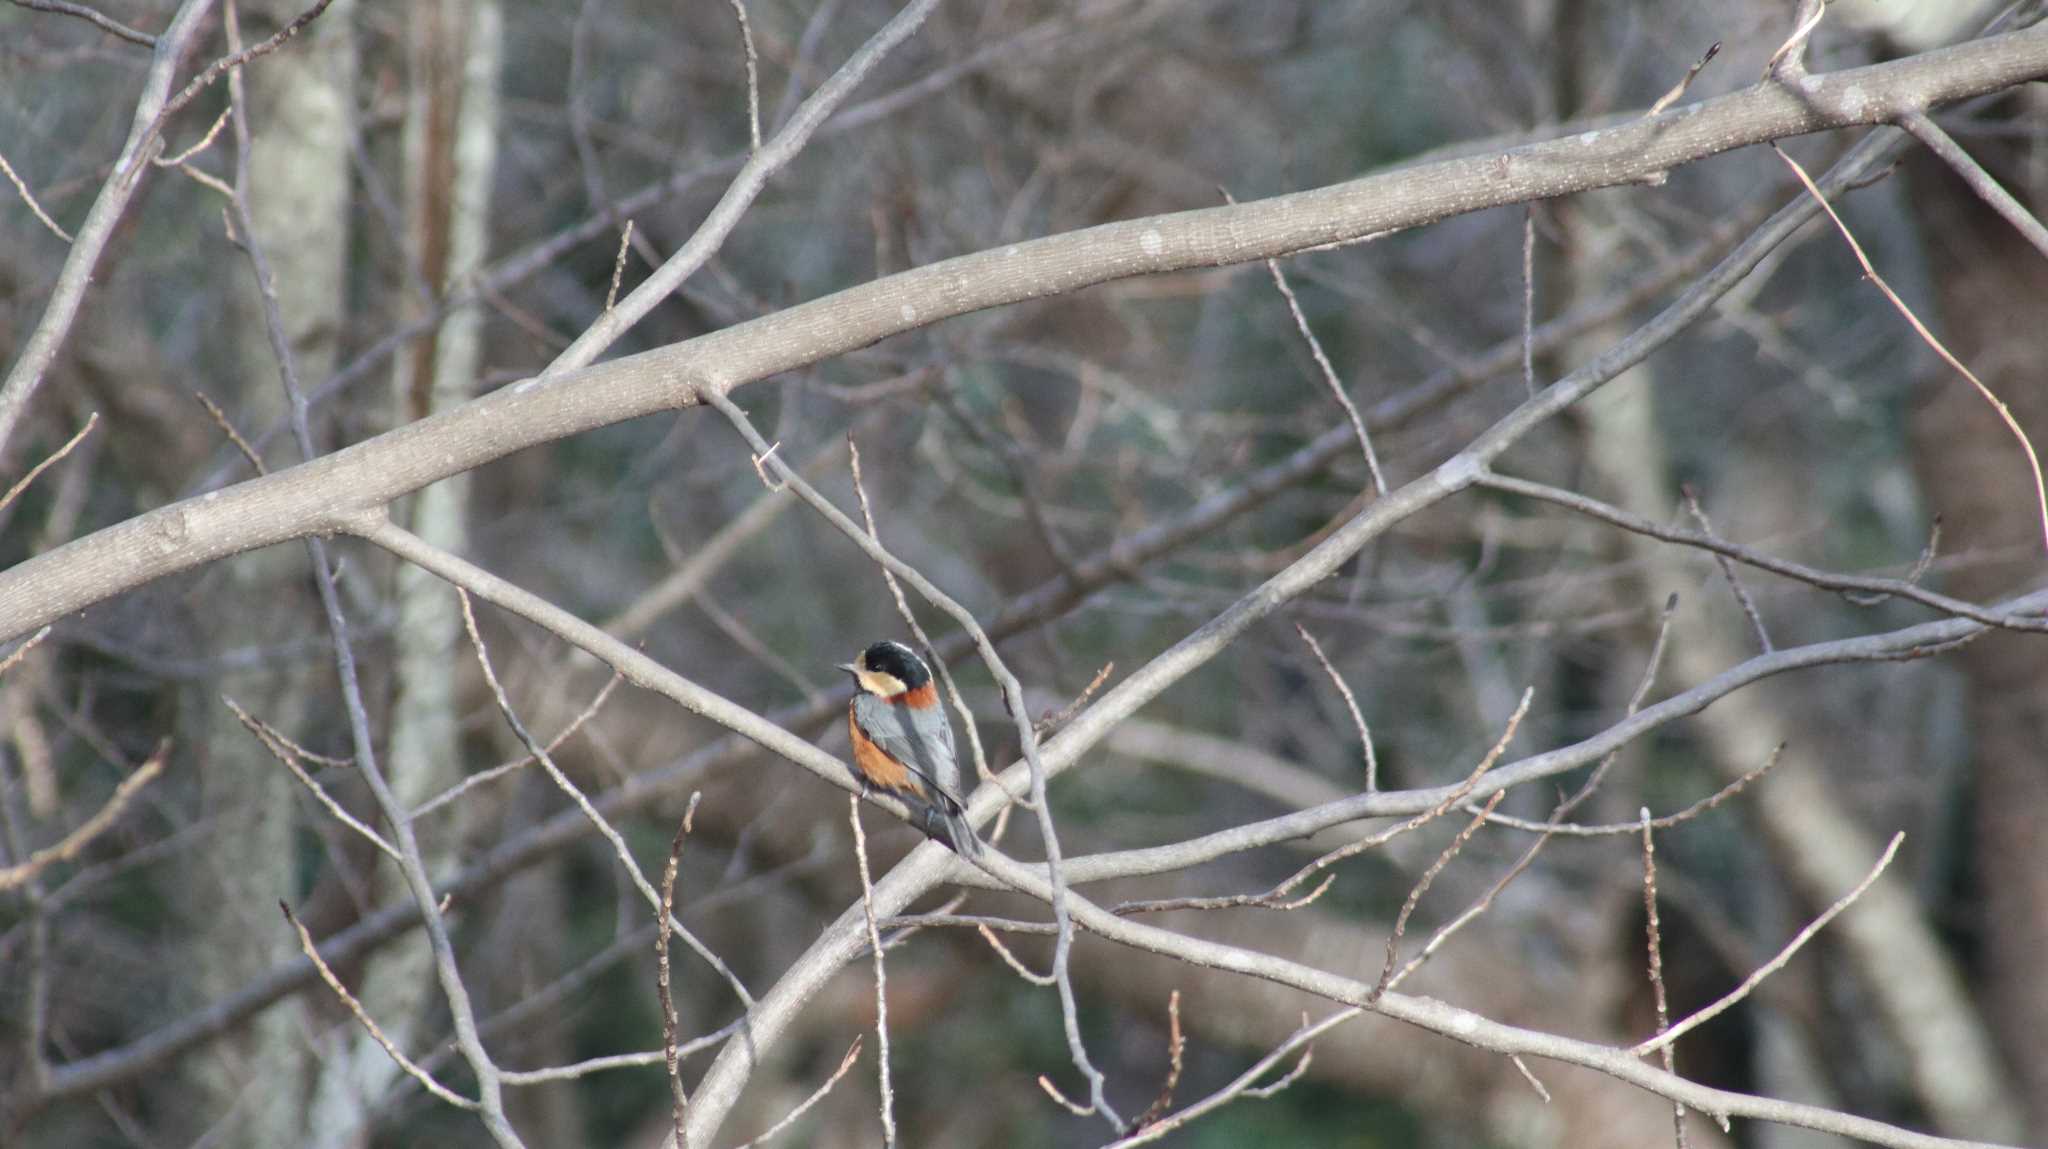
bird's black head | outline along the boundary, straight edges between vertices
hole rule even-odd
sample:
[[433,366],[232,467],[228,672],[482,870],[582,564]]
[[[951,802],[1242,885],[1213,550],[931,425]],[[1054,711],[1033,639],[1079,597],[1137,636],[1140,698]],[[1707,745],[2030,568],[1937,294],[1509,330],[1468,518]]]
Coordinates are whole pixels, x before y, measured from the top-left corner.
[[925,686],[932,681],[931,672],[919,656],[903,644],[883,640],[868,647],[856,662],[846,667],[855,677],[863,689],[885,696],[893,696]]

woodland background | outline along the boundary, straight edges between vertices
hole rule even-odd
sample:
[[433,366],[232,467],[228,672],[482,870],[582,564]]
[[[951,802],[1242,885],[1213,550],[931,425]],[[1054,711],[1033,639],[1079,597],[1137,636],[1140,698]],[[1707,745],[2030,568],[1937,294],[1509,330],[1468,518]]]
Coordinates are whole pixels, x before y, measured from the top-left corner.
[[[253,474],[228,425],[276,471],[303,459],[278,362],[288,350],[316,453],[362,441],[538,374],[694,233],[750,154],[749,67],[765,137],[899,9],[881,0],[745,0],[705,0],[341,0],[235,77],[243,112],[181,165],[150,171],[112,230],[68,337],[0,450],[6,483],[98,423],[0,515],[0,567]],[[89,820],[147,759],[163,765],[81,851],[0,892],[0,1136],[16,1146],[487,1145],[486,1125],[424,1094],[316,979],[227,1010],[302,958],[279,902],[325,939],[406,901],[401,871],[338,822],[280,757],[369,824],[384,825],[361,770],[309,551],[292,543],[199,565],[68,616],[0,676],[0,864],[17,865]],[[1780,2],[1277,0],[942,2],[767,184],[715,255],[612,345],[614,356],[664,347],[917,266],[1113,221],[1255,200],[1445,155],[1479,154],[1638,116],[1718,42],[1683,102],[1748,88],[1808,8]],[[2048,638],[2000,630],[1973,642],[1778,675],[1632,740],[1573,820],[1608,825],[1681,810],[1774,760],[1762,779],[1656,837],[1662,976],[1676,1018],[1727,992],[1906,837],[1878,885],[1739,1006],[1679,1043],[1678,1071],[1693,1080],[1983,1142],[2048,1143]],[[1028,605],[997,637],[1036,718],[1125,678],[1376,501],[1366,461],[1274,276],[1256,260],[1105,283],[941,321],[736,391],[775,453],[851,514],[850,435],[884,543],[987,622]],[[1942,615],[1919,602],[1846,597],[1639,535],[1515,492],[1486,488],[1410,516],[1116,728],[1050,790],[1067,858],[1185,840],[1359,793],[1368,769],[1358,727],[1302,627],[1355,695],[1382,790],[1456,783],[1512,728],[1509,761],[1599,735],[1627,713],[1664,632],[1651,701],[1697,686],[1762,651],[1893,631]],[[1808,224],[1655,355],[1517,443],[1502,469],[1691,532],[1688,489],[1718,536],[1775,556],[1993,604],[2040,586],[2044,543],[2025,454],[1991,407],[1884,301],[1826,219]],[[654,660],[842,755],[838,662],[905,627],[870,558],[767,474],[725,418],[698,405],[546,441],[435,484],[391,508],[405,528],[639,647]],[[1425,475],[1526,398],[1523,331],[1536,385],[1576,370],[1649,317],[1802,190],[1780,158],[1755,146],[1670,170],[1666,179],[1474,213],[1281,262],[1305,323],[1365,421],[1390,488]],[[535,765],[478,784],[418,821],[426,871],[474,875],[446,909],[453,952],[496,1062],[517,1070],[635,1056],[505,1090],[504,1115],[528,1145],[656,1145],[669,1128],[652,914],[558,784]],[[476,615],[512,707],[542,740],[583,719],[554,755],[655,877],[692,793],[700,793],[675,888],[678,918],[758,996],[862,895],[845,795],[654,692],[608,684],[604,666],[538,627],[480,603]],[[1299,1077],[1168,1134],[1166,1144],[1634,1146],[1673,1138],[1670,1102],[1592,1071],[1530,1059],[1547,1104],[1508,1058],[1370,1017],[1321,1032]],[[1036,1079],[1085,1099],[1054,992],[1019,979],[973,929],[931,924],[887,951],[891,1115],[904,1145],[1103,1145],[1116,1131],[1056,1106]],[[1559,837],[1417,976],[1414,989],[1511,1025],[1624,1047],[1654,1032],[1639,836]],[[1838,201],[1874,265],[2037,439],[2048,432],[2048,260],[1916,145]],[[405,808],[527,752],[492,698],[447,583],[355,538],[328,541],[370,737]],[[1070,962],[1081,1038],[1127,1120],[1174,1074],[1179,1106],[1226,1088],[1328,1001],[1080,934]],[[0,152],[55,225],[76,230],[116,168],[152,50],[81,18],[20,1],[0,7]],[[717,1144],[754,1137],[812,1095],[862,1033],[862,1056],[781,1143],[879,1145],[874,968],[864,954],[825,977],[752,1069]],[[1456,812],[1352,861],[1312,905],[1151,914],[1151,923],[1373,981],[1402,902],[1469,822]],[[475,1092],[427,941],[398,927],[334,967],[396,1044],[460,1093]],[[1974,36],[1998,5],[1837,3],[1814,32],[1804,66],[1824,74]],[[22,364],[69,249],[14,191],[0,189],[0,363]],[[2022,87],[1934,117],[2024,203],[2048,194],[2040,90]],[[1377,820],[1167,873],[1077,887],[1097,904],[1264,890]],[[1472,833],[1414,910],[1403,957],[1516,864],[1533,835],[1498,823]],[[943,614],[926,609],[997,769],[1020,753],[997,683]],[[679,948],[675,980],[681,1037],[714,1033],[737,1016],[731,982]],[[1826,1132],[1692,1117],[1691,1145],[1851,1145]],[[1107,549],[1248,488],[1260,497],[1128,565]],[[167,155],[201,144],[233,95],[223,78],[168,122]],[[1541,824],[1583,771],[1510,790],[1496,812]],[[920,838],[870,807],[866,843],[879,880]],[[194,30],[173,91],[230,48],[223,6]],[[1816,177],[1867,132],[1856,128],[1787,142]],[[262,42],[303,6],[243,1],[239,42]],[[1046,920],[1028,896],[975,891],[961,913]],[[154,37],[181,6],[140,1],[99,10]],[[1035,815],[1020,811],[999,842],[1017,859],[1042,857]],[[267,300],[238,237],[254,231],[275,289]],[[1028,934],[1007,944],[1042,971],[1052,947]],[[254,735],[228,701],[304,750]],[[683,1059],[693,1088],[717,1044]]]

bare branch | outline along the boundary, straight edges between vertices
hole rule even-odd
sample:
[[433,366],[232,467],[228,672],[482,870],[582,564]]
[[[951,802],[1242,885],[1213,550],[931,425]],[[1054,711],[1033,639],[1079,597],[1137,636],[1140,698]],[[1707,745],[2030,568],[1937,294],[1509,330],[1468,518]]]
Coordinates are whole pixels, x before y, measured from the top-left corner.
[[[1737,574],[1729,557],[1716,551],[1716,562],[1749,623],[1758,642],[1759,649],[1767,653],[1775,649],[1764,623],[1753,599]],[[1711,538],[1715,536],[1713,527],[1700,504],[1695,491],[1690,484],[1685,484],[1682,491],[1687,510],[1703,534]]]
[[310,933],[295,915],[288,903],[279,901],[279,908],[298,935],[301,950],[314,965],[322,979],[375,1041],[402,1070],[435,1097],[459,1109],[474,1111],[480,1108],[478,1101],[454,1093],[423,1070],[395,1045],[321,957]]
[[[1349,1007],[1311,1024],[1304,1018],[1303,1026],[1224,1087],[1168,1117],[1138,1129],[1130,1136],[1117,1141],[1104,1149],[1127,1149],[1154,1141],[1202,1116],[1244,1096],[1269,1097],[1305,1072],[1313,1052],[1313,1039],[1365,1012],[1361,1007]],[[1255,1082],[1297,1049],[1304,1050],[1295,1066],[1268,1086],[1256,1086]]]
[[1151,1105],[1132,1122],[1132,1128],[1141,1130],[1159,1120],[1169,1109],[1183,1070],[1184,1041],[1180,1019],[1180,991],[1176,989],[1170,993],[1168,1010],[1169,1026],[1168,1055],[1169,1067],[1160,1091]]
[[2043,470],[2034,446],[2005,403],[1993,392],[1936,337],[1876,270],[1860,244],[1802,167],[1773,142],[1773,150],[1791,169],[1808,191],[1822,206],[1851,249],[1867,278],[1908,322],[1919,337],[1951,367],[1966,378],[1999,416],[2022,447],[2030,467],[2035,488],[2044,548],[2048,548],[2048,481],[2044,481]]
[[39,222],[67,245],[73,242],[73,237],[52,219],[45,211],[25,182],[7,160],[4,154],[0,154],[0,171],[13,186],[19,196]]
[[744,50],[749,133],[752,152],[758,153],[762,146],[762,136],[758,71],[759,61],[744,0],[729,0],[738,24]]
[[[547,381],[506,387],[435,419],[430,450],[416,428],[368,440],[319,463],[209,495],[206,543],[166,548],[159,542],[181,522],[188,533],[196,506],[173,503],[0,572],[0,634],[18,634],[136,585],[230,553],[305,535],[340,530],[399,495],[527,446],[691,401],[701,380],[723,390],[951,316],[1045,294],[1054,271],[1063,290],[1130,275],[1268,258],[1342,237],[1439,219],[1444,206],[1421,190],[1456,184],[1474,189],[1469,210],[1620,183],[1733,147],[1825,127],[1885,120],[1902,112],[2002,88],[2048,71],[2048,39],[2029,32],[2008,34],[1886,64],[1816,77],[1795,96],[1767,85],[1619,126],[1525,147],[1502,169],[1496,156],[1431,162],[1273,201],[1128,221],[932,264],[667,348]],[[1786,211],[1627,343],[1543,392],[1544,401],[1497,427],[1478,443],[1478,462],[1489,462],[1515,438],[1659,345],[1816,209],[1801,204]],[[1844,187],[1892,151],[1898,137],[1876,132],[1845,159],[1823,190]],[[76,562],[98,572],[88,583],[70,575]],[[12,428],[0,393],[0,437]]]
[[[1475,479],[1476,485],[1545,501],[1597,518],[1630,532],[1723,555],[1741,563],[1823,589],[1847,595],[1852,593],[1909,599],[1943,613],[1991,627],[2032,632],[2048,632],[2048,619],[2000,613],[1917,586],[1914,578],[1889,579],[1837,574],[1779,558],[1708,535],[1671,528],[1570,491],[1504,475],[1488,470]],[[1915,568],[1924,570],[1927,551]]]
[[[477,786],[491,782],[531,765],[538,760],[533,755],[528,754],[469,775],[421,804],[411,812],[414,819],[447,805]],[[546,744],[546,749],[552,753],[578,732],[600,710],[623,679],[623,675],[616,670],[585,708],[581,711]]]
[[1904,836],[1903,832],[1895,834],[1876,864],[1859,884],[1831,905],[1797,934],[1770,960],[1749,975],[1741,984],[1720,999],[1630,1050],[1632,1056],[1641,1057],[1665,1048],[1680,1037],[1722,1013],[1743,999],[1771,974],[1784,966],[1803,945],[1864,893],[1891,862]]
[[[849,819],[852,825],[857,863],[862,886],[862,904],[875,973],[876,1032],[878,1042],[878,1058],[879,1114],[884,1136],[884,1144],[892,1149],[898,1143],[893,1110],[893,1086],[890,1072],[886,996],[886,974],[884,952],[876,922],[872,884],[866,850],[866,840],[860,818],[860,800],[849,796]],[[679,1127],[677,1137],[680,1145],[685,1134]]]
[[37,464],[11,486],[4,495],[0,495],[0,511],[4,511],[47,469],[67,456],[78,446],[97,424],[99,417],[95,410],[89,417],[86,423],[63,446]]
[[1343,699],[1360,740],[1365,764],[1365,791],[1370,792],[1378,790],[1378,774],[1376,754],[1370,732],[1352,690],[1328,659],[1316,639],[1298,622],[1295,628]]
[[1690,67],[1683,77],[1652,104],[1645,114],[1653,116],[1663,112],[1684,95],[1701,72],[1718,54],[1722,47],[1721,42],[1716,41],[1705,51],[1700,59]]
[[517,714],[496,675],[476,622],[468,586],[457,586],[464,623],[474,655],[501,713],[510,727],[547,774],[610,845],[616,859],[646,903],[720,976],[744,1005],[753,1006],[754,999],[742,981],[717,954],[671,916],[662,913],[662,897],[642,871],[622,835],[554,761],[550,752],[534,737]]
[[2048,228],[2037,218],[1925,113],[1913,112],[1905,115],[1897,123],[1952,168],[1976,194],[2003,217],[2032,245],[2044,255],[2048,255]]
[[[1647,959],[1647,975],[1653,991],[1657,1035],[1662,1036],[1669,1028],[1668,998],[1664,981],[1654,853],[1654,841],[1649,810],[1644,806],[1640,814],[1643,867],[1643,894],[1646,917]],[[1675,1139],[1678,1149],[1690,1149],[1683,1103],[1675,1103],[1673,1114]],[[1675,1049],[1668,1043],[1660,1049],[1665,1072],[1675,1074]]]
[[142,46],[154,48],[158,42],[155,37],[114,20],[85,5],[64,0],[11,0],[15,5],[22,8],[71,16],[84,20],[106,33]]
[[0,893],[16,889],[31,881],[51,865],[72,860],[117,820],[137,793],[161,774],[170,745],[164,740],[141,766],[121,781],[105,803],[91,816],[53,845],[29,854],[23,861],[0,869]]
[[759,1136],[740,1145],[735,1149],[749,1149],[766,1144],[792,1124],[826,1095],[847,1072],[858,1058],[862,1048],[863,1037],[857,1035],[835,1071],[807,1098]]
[[286,766],[293,775],[334,818],[369,842],[392,861],[404,864],[400,852],[373,828],[363,822],[338,803],[300,764],[297,747],[290,745],[267,725],[249,713],[231,697],[222,694],[221,700],[241,723],[273,757]]
[[[1307,346],[1325,384],[1345,414],[1356,436],[1377,494],[1384,497],[1388,489],[1378,458],[1363,420],[1303,313],[1292,287],[1276,259],[1268,258],[1265,264],[1276,288],[1282,297],[1296,328]],[[1237,202],[1226,189],[1223,194],[1226,201],[1234,206]]]
[[694,791],[672,840],[662,875],[660,905],[655,933],[657,962],[657,989],[662,1018],[664,1063],[672,1097],[672,1120],[674,1132],[679,1141],[685,1136],[688,1098],[680,1076],[679,1019],[673,998],[669,942],[674,911],[674,890],[681,856],[702,794]]
[[1400,943],[1411,915],[1435,879],[1483,824],[1505,795],[1504,791],[1491,796],[1483,807],[1439,854],[1437,858],[1412,887],[1389,934],[1383,966],[1379,980],[1366,1004],[1371,1004],[1382,995],[1395,977]]

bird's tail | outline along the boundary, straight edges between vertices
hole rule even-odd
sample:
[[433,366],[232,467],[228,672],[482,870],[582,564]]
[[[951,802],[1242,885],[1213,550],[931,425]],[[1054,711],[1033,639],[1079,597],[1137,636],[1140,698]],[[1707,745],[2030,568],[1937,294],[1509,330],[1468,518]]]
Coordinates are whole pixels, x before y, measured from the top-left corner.
[[923,820],[925,832],[963,858],[972,858],[980,853],[982,845],[969,822],[961,805],[955,798],[941,790],[925,807]]

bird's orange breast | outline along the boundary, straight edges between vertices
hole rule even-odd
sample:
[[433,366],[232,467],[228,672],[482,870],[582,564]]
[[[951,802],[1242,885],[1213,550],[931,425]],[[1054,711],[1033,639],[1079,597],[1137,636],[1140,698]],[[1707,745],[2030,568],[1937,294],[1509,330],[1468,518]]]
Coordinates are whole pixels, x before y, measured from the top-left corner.
[[925,788],[909,768],[882,749],[862,730],[855,714],[849,709],[849,731],[855,767],[874,786],[881,789],[909,793],[922,797],[926,796]]

